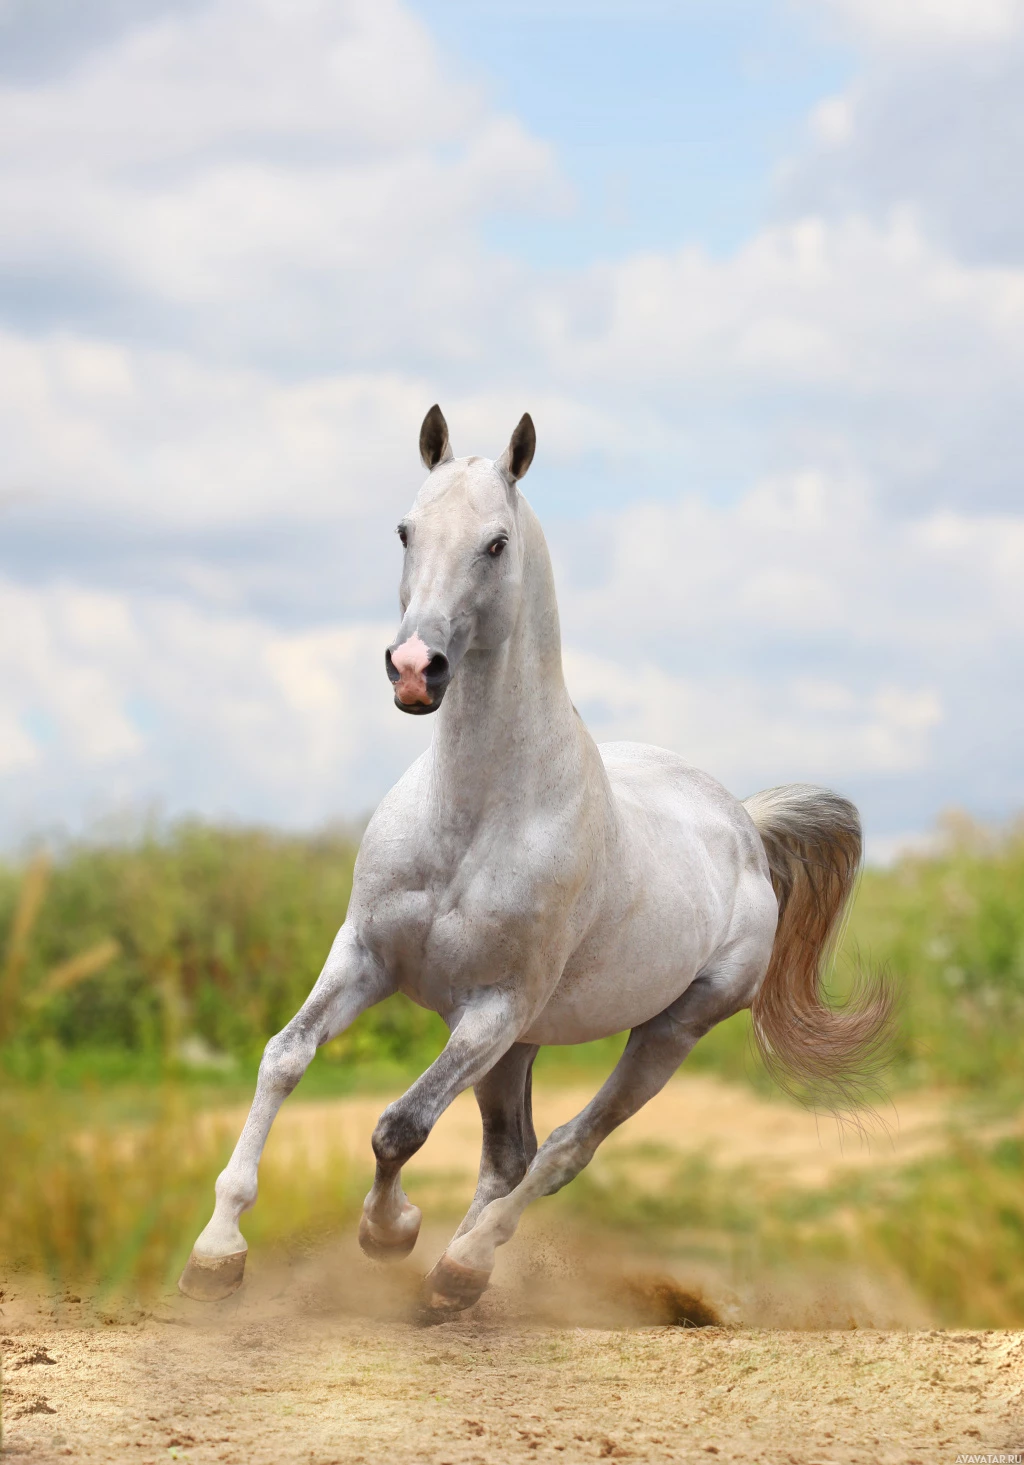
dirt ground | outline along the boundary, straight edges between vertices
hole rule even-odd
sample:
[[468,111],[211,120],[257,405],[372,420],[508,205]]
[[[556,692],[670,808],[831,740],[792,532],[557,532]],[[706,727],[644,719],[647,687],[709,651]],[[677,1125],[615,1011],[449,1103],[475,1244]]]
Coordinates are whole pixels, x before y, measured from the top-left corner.
[[[243,1292],[223,1303],[204,1306],[170,1294],[148,1310],[99,1311],[85,1299],[48,1300],[13,1278],[0,1304],[0,1344],[4,1365],[4,1460],[101,1462],[216,1461],[274,1465],[487,1465],[530,1460],[757,1461],[780,1465],[838,1462],[944,1462],[1024,1451],[1024,1333],[936,1330],[919,1300],[870,1275],[815,1276],[799,1263],[737,1294],[731,1280],[613,1238],[544,1229],[543,1206],[499,1260],[492,1289],[464,1319],[425,1330],[412,1321],[419,1279],[443,1247],[450,1229],[428,1223],[413,1259],[392,1270],[367,1262],[349,1235],[327,1249],[287,1260],[252,1254]],[[865,1143],[787,1105],[765,1103],[746,1091],[700,1076],[675,1083],[610,1143],[682,1154],[703,1152],[719,1164],[761,1166],[800,1185],[824,1184],[844,1167],[904,1162],[941,1143],[947,1116],[941,1104],[922,1096],[887,1116],[890,1130]],[[271,1143],[331,1163],[341,1151],[364,1165],[380,1099],[286,1106]],[[471,1097],[463,1096],[407,1171],[409,1190],[469,1196],[478,1153],[479,1125]],[[577,1111],[593,1090],[554,1089],[536,1097],[540,1133]],[[689,1326],[712,1316],[723,1326]]]
[[[701,1074],[677,1078],[603,1144],[592,1165],[598,1170],[605,1159],[653,1146],[680,1159],[702,1153],[719,1166],[769,1170],[775,1181],[802,1186],[824,1185],[852,1169],[909,1163],[944,1144],[954,1114],[947,1096],[918,1092],[881,1106],[861,1131],[779,1099],[765,1100],[746,1087]],[[289,1103],[279,1113],[267,1148],[268,1157],[301,1148],[312,1161],[332,1162],[340,1150],[358,1170],[373,1162],[369,1139],[386,1100],[360,1096],[340,1100]],[[405,1171],[411,1194],[419,1177],[433,1179],[440,1172],[471,1196],[480,1152],[480,1120],[473,1095],[469,1091],[455,1100]],[[586,1085],[535,1087],[533,1100],[536,1129],[541,1139],[583,1109],[601,1084],[597,1076]],[[207,1121],[236,1133],[245,1119],[245,1109],[211,1112]],[[1012,1123],[973,1125],[972,1133],[994,1138],[1002,1129],[1018,1127]]]
[[24,1315],[2,1340],[5,1363],[5,1458],[30,1462],[225,1462],[229,1465],[501,1465],[505,1462],[632,1460],[657,1462],[736,1461],[799,1465],[845,1462],[942,1462],[1024,1449],[1024,1335],[1001,1332],[792,1331],[666,1326],[553,1326],[510,1315],[501,1294],[489,1296],[465,1319],[426,1331],[398,1318],[338,1316],[314,1270],[292,1284],[289,1308],[250,1295],[204,1311],[198,1304],[169,1305],[151,1315],[75,1324],[72,1302],[51,1314]]

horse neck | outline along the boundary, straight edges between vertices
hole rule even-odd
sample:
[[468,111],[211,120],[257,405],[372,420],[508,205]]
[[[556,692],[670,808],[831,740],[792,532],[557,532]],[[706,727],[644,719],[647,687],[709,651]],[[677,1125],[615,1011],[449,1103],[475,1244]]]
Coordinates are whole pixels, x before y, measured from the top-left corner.
[[540,524],[526,500],[520,500],[520,526],[524,547],[523,589],[519,616],[509,640],[493,651],[468,651],[437,715],[433,754],[435,776],[448,809],[476,820],[486,808],[498,811],[504,803],[522,807],[532,788],[542,783],[548,797],[561,767],[570,778],[580,726],[564,683],[558,610],[550,558]]

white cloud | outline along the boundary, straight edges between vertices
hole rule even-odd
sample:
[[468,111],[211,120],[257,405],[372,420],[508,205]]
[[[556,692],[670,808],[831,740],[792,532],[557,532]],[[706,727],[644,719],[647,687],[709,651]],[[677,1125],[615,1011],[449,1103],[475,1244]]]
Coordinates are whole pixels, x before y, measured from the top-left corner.
[[0,432],[4,440],[3,487],[116,515],[187,525],[230,523],[289,513],[304,518],[340,519],[363,513],[373,496],[393,505],[396,484],[408,480],[426,387],[391,373],[348,374],[289,383],[259,371],[215,367],[181,352],[146,349],[64,335],[35,339],[0,332]]
[[[426,743],[432,724],[403,717],[394,709],[380,654],[395,629],[391,624],[333,624],[291,633],[253,617],[199,610],[194,604],[164,597],[118,596],[58,586],[32,590],[6,582],[0,586],[0,798],[6,830],[145,806],[158,788],[167,807],[219,814],[240,809],[295,826],[368,811]],[[929,729],[943,715],[934,692],[881,685],[868,694],[798,675],[777,685],[724,671],[711,676],[681,676],[647,661],[632,666],[570,646],[566,659],[569,686],[599,738],[638,738],[674,748],[746,790],[784,768],[799,766],[808,777],[917,768],[926,752]]]
[[[270,521],[340,525],[369,516],[384,542],[399,514],[407,508],[423,476],[417,453],[418,431],[434,385],[424,377],[392,371],[365,371],[284,379],[268,371],[211,364],[183,351],[141,347],[64,333],[36,338],[0,329],[0,436],[4,443],[0,490],[31,501],[105,516],[113,529],[127,520],[164,527],[206,529]],[[522,411],[529,406],[543,425],[547,462],[577,458],[610,429],[607,417],[596,405],[550,390],[528,394],[484,390],[470,394],[463,391],[444,400],[458,451],[499,455]]]
[[35,742],[28,734],[17,717],[5,711],[0,717],[0,778],[19,773],[40,761],[40,752]]
[[[878,660],[900,655],[909,663],[939,665],[952,654],[974,656],[1004,640],[1024,643],[1024,516],[935,512],[892,519],[867,486],[858,480],[831,480],[816,471],[763,480],[733,505],[715,505],[693,494],[672,503],[647,503],[599,518],[579,556],[560,539],[557,548],[570,586],[562,616],[574,640],[586,636],[624,656],[632,644],[648,652],[662,645],[665,663],[676,666],[677,649],[691,654],[696,643],[727,645],[733,661],[744,638],[758,657],[766,644],[832,643],[838,656],[861,650]],[[602,567],[596,576],[589,566],[592,559]]]
[[[595,267],[573,290],[546,295],[540,307],[544,340],[563,373],[578,372],[589,382],[636,383],[643,390],[710,381],[720,389],[731,382],[733,395],[769,387],[838,389],[851,394],[920,397],[923,390],[954,391],[966,384],[965,354],[994,377],[1002,367],[1019,373],[1024,362],[1024,270],[965,267],[924,238],[910,215],[904,213],[878,227],[856,218],[834,224],[813,216],[761,231],[734,256],[719,260],[694,247],[671,254],[634,256],[619,264]],[[592,318],[581,323],[574,307],[585,291]]]
[[[307,823],[369,808],[430,731],[393,711],[380,666],[395,568],[390,528],[420,482],[414,443],[423,410],[440,395],[458,452],[498,453],[524,407],[534,414],[541,442],[529,489],[573,521],[554,524],[570,682],[602,735],[652,738],[705,763],[740,790],[789,776],[860,782],[885,829],[907,830],[951,798],[1015,799],[1020,696],[1004,667],[1019,664],[1024,607],[1024,540],[1019,465],[1024,455],[1024,210],[1017,182],[1024,50],[1018,4],[839,0],[825,8],[866,41],[859,76],[810,118],[811,142],[783,185],[784,214],[726,258],[687,246],[546,273],[485,245],[482,220],[567,206],[552,150],[465,78],[396,0],[221,0],[172,10],[148,3],[136,22],[44,79],[0,85],[0,493],[25,495],[4,517],[10,575],[0,586],[0,800],[11,828],[159,795],[170,805]],[[55,544],[81,527],[88,544],[55,577]],[[150,560],[140,566],[124,548],[142,539]]]
[[965,42],[1003,40],[1019,32],[1024,25],[1024,4],[1019,0],[817,0],[826,13],[836,16],[858,35],[874,41],[890,44],[895,41],[919,46],[960,44]]
[[[906,218],[887,227],[808,220],[763,232],[733,258],[717,261],[698,251],[631,259],[554,288],[537,280],[522,307],[533,337],[529,387],[494,344],[493,369],[477,372],[482,388],[473,392],[452,373],[362,369],[284,378],[264,368],[225,366],[177,348],[134,346],[68,332],[40,337],[0,331],[0,430],[6,446],[0,486],[113,516],[185,527],[287,521],[333,523],[376,514],[382,538],[418,483],[415,442],[422,411],[439,392],[460,451],[499,452],[521,410],[532,410],[541,436],[536,477],[578,469],[599,453],[642,496],[695,489],[720,479],[740,483],[767,461],[788,473],[801,464],[876,480],[893,505],[1010,508],[1020,493],[1014,465],[1024,450],[1019,404],[1024,388],[1024,269],[965,267],[929,244]],[[586,296],[595,318],[581,328],[578,304]]]
[[876,832],[904,828],[922,796],[936,809],[962,801],[991,812],[1024,800],[1019,754],[1020,692],[1009,670],[1024,662],[1024,517],[937,511],[894,519],[865,484],[809,472],[762,482],[732,505],[714,505],[694,494],[672,503],[646,503],[600,516],[583,537],[560,533],[555,542],[569,683],[600,736],[644,738],[670,746],[740,790],[787,779],[813,778],[859,793]]
[[812,131],[816,138],[827,145],[841,144],[849,141],[854,131],[854,110],[852,100],[849,96],[841,95],[825,99],[814,108],[810,120]]
[[162,597],[127,597],[58,585],[36,590],[0,581],[0,799],[7,832],[26,832],[41,822],[70,822],[127,808],[137,812],[158,795],[171,810],[197,809],[216,816],[240,810],[291,825],[314,825],[339,814],[356,815],[367,811],[427,741],[428,729],[394,710],[381,653],[393,634],[393,625],[338,625],[290,633],[252,617],[204,612],[190,602]]
[[623,667],[622,663],[571,649],[566,658],[567,682],[578,707],[599,741],[627,740],[648,742],[677,751],[695,766],[711,771],[737,793],[748,794],[756,787],[778,781],[797,768],[806,780],[849,780],[865,773],[889,775],[919,769],[929,757],[929,731],[944,715],[938,696],[932,691],[883,686],[864,697],[845,685],[796,676],[774,684],[763,678],[727,676],[714,678],[678,677],[651,663]]
[[780,195],[787,212],[807,210],[835,218],[858,214],[883,222],[895,211],[910,212],[933,243],[953,251],[964,261],[1024,264],[1024,197],[1019,186],[1021,139],[1024,134],[1024,0],[824,0],[825,12],[843,17],[866,46],[866,62],[844,92],[821,103],[811,118],[811,144],[782,171]]
[[1015,466],[1024,448],[1019,404],[1024,386],[1024,267],[966,266],[927,238],[909,212],[876,224],[865,218],[807,218],[762,230],[732,257],[716,259],[695,248],[596,266],[575,280],[537,293],[538,352],[559,386],[607,403],[611,438],[631,437],[637,467],[623,462],[623,476],[656,472],[658,490],[717,482],[741,483],[770,464],[789,471],[808,462],[878,480],[894,505],[916,508],[937,500],[966,507],[1010,507],[1020,500]]
[[452,350],[465,349],[464,313],[488,309],[488,291],[503,270],[484,266],[474,227],[484,214],[558,207],[563,193],[549,149],[444,64],[423,26],[396,0],[303,0],[287,6],[272,0],[217,0],[205,7],[162,16],[83,57],[70,76],[33,86],[0,87],[0,272],[45,284],[41,309],[65,320],[103,300],[133,335],[141,328],[216,351],[338,361],[366,351],[377,356],[416,335],[422,345],[439,333]]
[[[585,585],[556,541],[569,687],[599,739],[645,739],[675,749],[740,792],[784,778],[814,778],[846,786],[934,776],[939,735],[968,747],[983,736],[996,771],[1015,757],[1015,736],[1001,709],[1011,691],[998,669],[1024,653],[1024,523],[1010,518],[932,513],[893,528],[862,486],[806,475],[761,484],[732,508],[714,508],[699,500],[638,506],[602,520]],[[61,585],[32,589],[8,581],[0,589],[0,799],[9,827],[27,824],[28,807],[53,819],[122,803],[141,805],[158,788],[170,808],[252,812],[294,825],[371,808],[428,738],[431,725],[401,717],[393,708],[380,660],[395,623],[326,623],[289,632],[270,621],[171,596],[103,594]]]
[[[145,652],[127,621],[123,608],[89,592],[58,592],[51,600],[9,583],[0,586],[0,648],[5,683],[3,722],[21,733],[18,762],[34,763],[43,777],[54,772],[51,739],[56,731],[84,766],[98,766],[132,756],[142,743],[123,707],[113,667],[129,653],[143,658]],[[44,723],[42,735],[32,738],[32,724]],[[24,752],[24,738],[32,745]]]

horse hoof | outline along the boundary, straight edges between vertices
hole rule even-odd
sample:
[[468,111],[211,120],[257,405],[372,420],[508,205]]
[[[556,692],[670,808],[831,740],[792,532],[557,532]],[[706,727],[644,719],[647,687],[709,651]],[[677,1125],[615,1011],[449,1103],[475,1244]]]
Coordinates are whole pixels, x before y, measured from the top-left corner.
[[365,1213],[361,1216],[358,1234],[359,1245],[367,1256],[375,1260],[396,1261],[408,1256],[414,1248],[419,1234],[421,1219],[421,1213],[418,1207],[409,1205],[394,1231],[385,1232],[369,1220]]
[[178,1283],[178,1289],[185,1296],[198,1301],[211,1301],[223,1299],[234,1293],[242,1284],[247,1252],[243,1250],[221,1257],[205,1257],[193,1251]]
[[425,1326],[440,1322],[476,1304],[489,1284],[490,1272],[464,1265],[443,1255],[424,1281],[419,1319]]

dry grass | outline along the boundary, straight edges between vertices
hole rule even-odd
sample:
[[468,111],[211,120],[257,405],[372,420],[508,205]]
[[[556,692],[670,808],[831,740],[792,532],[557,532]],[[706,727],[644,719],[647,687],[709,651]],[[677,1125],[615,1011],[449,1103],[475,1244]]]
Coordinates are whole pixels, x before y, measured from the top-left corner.
[[[813,1268],[867,1269],[879,1278],[898,1277],[932,1317],[954,1326],[1024,1326],[1024,1136],[982,1146],[954,1137],[948,1147],[907,1165],[851,1172],[830,1184],[809,1186],[742,1165],[719,1164],[650,1144],[613,1147],[560,1196],[536,1209],[538,1223],[588,1236],[595,1249],[614,1236],[636,1256],[671,1257],[698,1273],[704,1264],[750,1285],[761,1274]],[[173,1285],[192,1241],[209,1215],[213,1182],[237,1134],[236,1120],[197,1113],[182,1090],[165,1089],[156,1115],[134,1124],[55,1095],[29,1105],[9,1094],[0,1105],[0,1149],[4,1156],[4,1203],[0,1213],[0,1276],[14,1269],[48,1278],[57,1289],[148,1298]],[[270,1147],[261,1170],[261,1198],[243,1225],[253,1251],[305,1253],[340,1234],[351,1235],[369,1177],[366,1168],[353,1166],[345,1136],[320,1127]],[[454,1218],[466,1186],[427,1171],[415,1179],[414,1190],[434,1223]]]
[[[4,1156],[4,1203],[0,1213],[0,1265],[49,1278],[56,1287],[105,1294],[129,1293],[145,1298],[171,1285],[184,1263],[192,1240],[208,1218],[215,1179],[238,1135],[224,1123],[201,1122],[184,1095],[170,1086],[161,1094],[158,1115],[132,1127],[37,1094],[31,1105],[9,1094],[0,1107],[0,1151]],[[351,1175],[344,1149],[315,1163],[301,1149],[269,1154],[260,1175],[264,1195],[245,1227],[255,1245],[311,1243],[353,1219],[366,1187]]]

